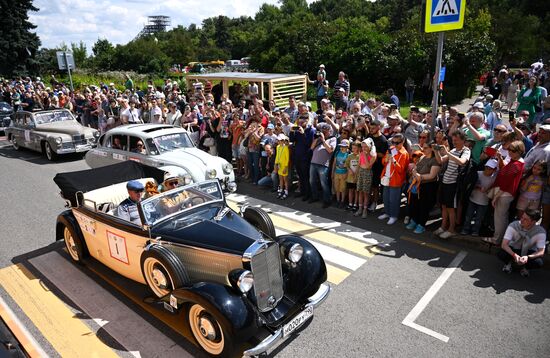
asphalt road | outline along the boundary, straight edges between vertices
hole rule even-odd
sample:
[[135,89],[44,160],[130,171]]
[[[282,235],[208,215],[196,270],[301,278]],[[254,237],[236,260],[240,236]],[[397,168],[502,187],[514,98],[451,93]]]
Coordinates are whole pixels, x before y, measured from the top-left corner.
[[[550,349],[550,271],[533,272],[527,280],[516,273],[507,276],[500,271],[502,266],[495,256],[469,246],[435,240],[428,234],[418,236],[406,231],[401,223],[389,227],[378,221],[374,214],[366,219],[358,219],[336,208],[321,209],[320,204],[306,204],[298,199],[275,200],[272,193],[242,182],[235,201],[245,198],[269,209],[279,218],[278,229],[284,231],[302,231],[319,244],[329,256],[326,261],[333,266],[330,277],[333,290],[328,300],[315,311],[314,318],[297,336],[286,342],[270,355],[282,357],[306,356],[311,357],[465,357],[482,356],[487,357],[548,356]],[[65,307],[48,311],[43,322],[37,320],[31,303],[12,296],[17,291],[16,282],[5,282],[5,272],[19,264],[30,263],[21,280],[37,277],[52,303],[58,298],[72,311],[71,323],[89,327],[100,341],[120,356],[153,356],[151,351],[130,351],[122,341],[129,339],[120,333],[124,325],[137,320],[144,321],[131,343],[154,347],[159,340],[167,340],[164,356],[200,355],[194,345],[175,331],[169,320],[154,312],[145,312],[138,299],[139,293],[123,280],[107,281],[100,268],[76,268],[69,263],[60,245],[53,245],[55,218],[65,206],[52,179],[58,172],[87,169],[81,156],[73,156],[52,164],[35,152],[13,150],[0,137],[0,178],[5,187],[0,193],[3,205],[0,256],[0,295],[50,356],[61,356],[51,329],[47,332],[38,328],[56,321]],[[78,346],[68,347],[84,357],[93,355],[90,347]],[[113,305],[98,308],[100,300],[110,300]],[[448,268],[450,264],[463,257],[456,269]],[[416,307],[409,325],[402,324]],[[154,331],[160,335],[153,337],[145,333]],[[310,232],[300,227],[318,227]],[[107,326],[98,317],[111,320]]]

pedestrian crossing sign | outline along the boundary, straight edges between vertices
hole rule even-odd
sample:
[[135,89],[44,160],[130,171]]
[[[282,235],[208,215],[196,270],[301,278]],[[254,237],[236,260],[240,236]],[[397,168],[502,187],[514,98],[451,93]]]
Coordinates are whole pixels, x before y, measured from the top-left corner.
[[466,0],[427,0],[426,3],[425,26],[425,32],[436,32],[460,29],[463,27],[466,2]]

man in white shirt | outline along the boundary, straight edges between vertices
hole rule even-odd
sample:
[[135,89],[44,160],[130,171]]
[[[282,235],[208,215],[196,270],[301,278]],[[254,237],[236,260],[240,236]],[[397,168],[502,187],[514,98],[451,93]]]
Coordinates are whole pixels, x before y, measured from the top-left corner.
[[541,215],[538,210],[526,210],[520,219],[509,224],[504,235],[500,250],[497,254],[500,259],[506,263],[503,268],[503,272],[510,273],[513,267],[519,267],[521,275],[525,277],[530,275],[528,269],[536,269],[543,266],[543,258],[545,251],[546,232],[542,226],[537,225],[537,221],[540,219]]

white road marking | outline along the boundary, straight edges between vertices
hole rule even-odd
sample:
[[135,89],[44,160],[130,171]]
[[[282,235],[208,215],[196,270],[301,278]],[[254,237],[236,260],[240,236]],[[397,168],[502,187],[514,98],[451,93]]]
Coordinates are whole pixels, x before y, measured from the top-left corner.
[[[333,248],[329,246],[311,240],[305,239],[315,246],[315,247],[320,253],[324,260],[336,264],[340,266],[354,271],[361,267],[366,261],[366,260],[339,250]],[[284,235],[289,233],[287,232],[276,228],[277,235]]]
[[422,326],[414,322],[449,278],[455,270],[461,263],[467,254],[465,251],[460,251],[454,259],[439,277],[405,318],[402,322],[402,324],[410,327],[440,340],[446,343],[449,341],[449,337]]

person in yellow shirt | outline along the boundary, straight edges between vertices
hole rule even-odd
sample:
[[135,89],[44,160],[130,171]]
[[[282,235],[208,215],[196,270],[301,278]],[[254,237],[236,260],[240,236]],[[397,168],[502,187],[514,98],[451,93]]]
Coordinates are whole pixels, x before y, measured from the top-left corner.
[[278,144],[276,150],[275,166],[275,170],[279,177],[278,199],[285,200],[288,196],[289,184],[289,163],[290,159],[289,138],[285,135],[281,133],[277,136]]

